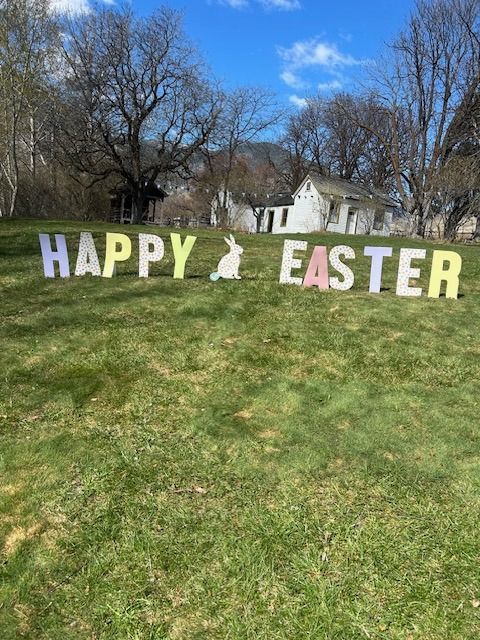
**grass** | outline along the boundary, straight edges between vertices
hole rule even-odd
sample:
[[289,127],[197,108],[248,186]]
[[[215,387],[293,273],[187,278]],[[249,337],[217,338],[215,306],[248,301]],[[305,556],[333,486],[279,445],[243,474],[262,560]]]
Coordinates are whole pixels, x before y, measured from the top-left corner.
[[[427,287],[433,245],[413,240],[348,237],[356,252],[354,289],[348,292],[310,290],[278,284],[283,238],[243,236],[242,283],[207,279],[226,247],[219,233],[200,231],[183,280],[173,280],[171,244],[149,280],[138,279],[135,257],[119,266],[117,277],[110,280],[89,277],[47,280],[43,276],[37,233],[66,233],[73,268],[80,230],[92,230],[101,254],[106,230],[135,235],[146,228],[66,222],[5,220],[0,222],[0,638],[8,639],[247,639],[410,640],[477,639],[480,632],[479,534],[480,496],[479,372],[480,264],[478,247],[456,247],[464,259],[460,299],[397,298],[394,293],[399,246],[428,248],[421,284]],[[362,256],[363,245],[392,244],[395,256],[386,262],[381,295],[368,294],[369,260]],[[310,244],[344,244],[345,236],[304,236]]]

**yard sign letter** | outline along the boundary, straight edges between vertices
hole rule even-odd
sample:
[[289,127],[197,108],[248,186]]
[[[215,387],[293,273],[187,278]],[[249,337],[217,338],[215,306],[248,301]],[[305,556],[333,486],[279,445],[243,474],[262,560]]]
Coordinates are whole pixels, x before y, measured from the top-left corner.
[[173,278],[180,279],[184,278],[185,267],[186,261],[190,254],[197,238],[193,236],[187,236],[183,245],[182,244],[180,234],[175,233],[171,233],[170,236],[174,255],[175,263]]
[[[139,234],[139,277],[143,277],[148,278],[149,274],[149,263],[160,261],[164,255],[164,242],[159,236],[152,234]],[[150,251],[150,247],[152,247],[152,251]]]
[[280,283],[302,285],[303,278],[291,276],[291,270],[301,268],[302,264],[302,261],[293,257],[294,250],[299,250],[306,251],[308,244],[306,241],[285,240],[279,281]]
[[426,254],[426,249],[406,249],[402,248],[400,251],[400,257],[398,271],[396,294],[400,296],[421,296],[422,289],[418,287],[409,287],[409,278],[419,278],[420,274],[420,268],[411,268],[411,259],[424,259]]
[[[129,237],[124,234],[107,232],[106,237],[106,248],[105,261],[103,273],[103,277],[111,278],[114,271],[115,263],[118,262],[127,260],[131,254],[131,241]],[[117,252],[117,244],[120,248]]]
[[392,247],[380,247],[366,246],[364,249],[364,255],[372,257],[371,266],[370,277],[369,292],[374,293],[379,293],[381,289],[381,282],[383,263],[383,257],[392,257]]
[[352,270],[339,259],[341,255],[348,259],[355,259],[355,252],[351,247],[344,245],[339,245],[332,248],[329,255],[329,260],[332,267],[344,277],[343,281],[340,281],[338,277],[330,277],[330,286],[332,289],[345,291],[351,289],[354,283],[354,275]]
[[[439,298],[442,280],[446,282],[446,298],[458,298],[459,276],[462,265],[462,258],[457,252],[436,250],[433,253],[431,273],[428,294],[429,297]],[[445,262],[449,263],[448,269],[444,271],[443,267]]]
[[306,272],[303,284],[306,287],[316,286],[320,289],[328,289],[329,285],[328,274],[328,270],[327,251],[325,246],[315,246]]
[[90,232],[81,232],[80,235],[79,247],[75,271],[75,276],[82,276],[88,273],[90,273],[95,276],[101,276],[101,270],[96,249],[92,235]]
[[42,255],[44,271],[45,277],[55,278],[55,273],[54,262],[59,262],[59,268],[60,276],[65,278],[70,276],[70,270],[65,235],[61,234],[55,234],[56,247],[56,251],[53,250],[51,246],[49,234],[39,234],[39,238]]

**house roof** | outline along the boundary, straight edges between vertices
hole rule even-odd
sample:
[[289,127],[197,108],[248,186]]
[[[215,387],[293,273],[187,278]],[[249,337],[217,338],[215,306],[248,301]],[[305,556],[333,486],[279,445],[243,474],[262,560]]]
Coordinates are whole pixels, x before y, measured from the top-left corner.
[[387,206],[393,207],[397,206],[395,202],[385,194],[376,189],[369,187],[368,185],[357,183],[333,176],[325,176],[314,173],[309,173],[299,186],[294,195],[299,191],[308,178],[311,180],[317,190],[321,193],[327,193],[336,196],[358,200],[375,200]]
[[[147,198],[165,198],[168,194],[158,183],[154,183],[154,185],[147,189],[146,194],[145,194]],[[111,196],[119,195],[124,194],[130,194],[131,190],[130,186],[126,183],[121,183],[114,188],[110,192]]]
[[[252,202],[253,206],[257,208],[267,208],[282,206],[293,206],[294,202],[293,196],[289,193],[279,193],[275,194],[260,195],[254,198]],[[235,201],[240,201],[245,194],[237,193],[233,193],[232,195]]]
[[294,200],[291,194],[287,193],[281,193],[277,194],[268,195],[264,202],[266,207],[288,206],[292,206],[294,204]]

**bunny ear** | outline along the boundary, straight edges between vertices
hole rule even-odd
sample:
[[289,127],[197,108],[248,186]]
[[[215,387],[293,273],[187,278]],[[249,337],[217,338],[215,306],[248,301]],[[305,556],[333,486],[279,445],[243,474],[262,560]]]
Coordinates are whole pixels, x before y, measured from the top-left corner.
[[232,245],[231,240],[226,237],[224,237],[224,239],[228,246],[229,244],[230,248]]
[[230,239],[233,244],[235,244],[235,240],[232,234],[230,234]]

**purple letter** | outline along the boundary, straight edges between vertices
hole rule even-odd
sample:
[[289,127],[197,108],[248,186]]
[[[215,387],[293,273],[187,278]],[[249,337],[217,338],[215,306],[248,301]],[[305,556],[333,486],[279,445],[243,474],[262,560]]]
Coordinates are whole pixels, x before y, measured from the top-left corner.
[[39,234],[40,245],[42,254],[45,277],[55,278],[55,273],[54,262],[58,260],[60,275],[62,277],[70,277],[70,272],[68,255],[65,236],[61,234],[55,234],[55,237],[57,250],[53,251],[51,246],[49,234]]
[[392,256],[392,247],[380,247],[366,246],[364,249],[364,255],[372,257],[370,277],[369,292],[374,293],[379,293],[381,288],[381,282],[383,263],[383,258]]

